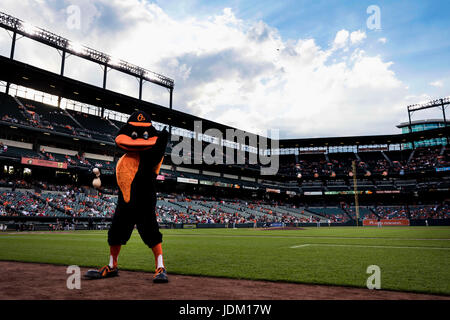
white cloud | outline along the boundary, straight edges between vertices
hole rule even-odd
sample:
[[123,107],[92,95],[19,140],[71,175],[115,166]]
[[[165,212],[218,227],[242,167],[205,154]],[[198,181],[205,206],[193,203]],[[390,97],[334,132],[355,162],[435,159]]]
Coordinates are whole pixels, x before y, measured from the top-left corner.
[[365,32],[359,30],[352,32],[350,35],[350,39],[352,44],[356,44],[360,43],[367,37]]
[[[237,18],[231,9],[227,8],[221,13],[205,18],[173,19],[155,4],[140,1],[100,0],[96,2],[78,1],[82,6],[83,20],[85,10],[91,11],[80,30],[69,30],[65,28],[64,10],[56,10],[43,3],[42,11],[27,9],[33,1],[3,0],[2,4],[12,14],[17,14],[22,18],[114,56],[166,75],[175,79],[174,108],[245,130],[262,133],[271,128],[280,129],[281,137],[303,137],[381,134],[399,132],[395,127],[406,115],[405,98],[409,93],[405,86],[391,69],[392,62],[385,61],[379,56],[373,56],[357,47],[366,37],[365,32],[341,30],[337,32],[332,45],[320,48],[315,39],[283,40],[278,31],[261,21],[255,23]],[[108,77],[109,88],[119,88],[136,97],[137,89],[134,79],[125,81],[112,72]],[[167,91],[148,88],[147,96],[154,102],[167,105],[168,99]],[[85,73],[81,67],[75,71],[84,78],[95,78],[91,71]],[[338,49],[348,50],[347,58],[340,56]],[[26,52],[31,57],[35,57],[35,52]],[[37,12],[45,12],[45,19]]]
[[383,37],[382,37],[377,40],[377,41],[384,44],[387,42],[387,38]]
[[430,84],[429,85],[433,86],[434,87],[440,88],[444,86],[444,84],[442,80],[437,80],[433,82],[428,83]]
[[345,47],[347,45],[349,36],[349,32],[347,30],[343,29],[338,32],[337,32],[336,36],[334,40],[334,48],[337,49]]

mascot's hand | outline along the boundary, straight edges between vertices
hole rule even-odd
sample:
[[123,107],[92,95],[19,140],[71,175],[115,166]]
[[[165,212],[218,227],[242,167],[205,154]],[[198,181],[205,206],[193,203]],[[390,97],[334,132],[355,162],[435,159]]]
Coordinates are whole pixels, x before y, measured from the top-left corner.
[[169,133],[166,129],[165,127],[164,129],[160,131],[159,135],[162,141],[165,141],[167,143],[170,134]]
[[101,187],[100,172],[101,171],[97,168],[95,168],[94,167],[93,172],[96,176],[96,179],[95,177],[92,183],[93,187],[97,188],[97,189]]
[[170,133],[166,130],[164,129],[158,132],[158,138],[156,144],[154,148],[154,152],[158,159],[157,160],[159,161],[161,156],[163,156],[169,139]]

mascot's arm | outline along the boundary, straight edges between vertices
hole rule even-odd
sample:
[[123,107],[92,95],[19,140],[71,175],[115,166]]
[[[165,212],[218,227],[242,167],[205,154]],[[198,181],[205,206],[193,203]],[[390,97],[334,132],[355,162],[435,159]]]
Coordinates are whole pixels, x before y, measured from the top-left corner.
[[168,131],[164,130],[163,130],[158,133],[158,138],[154,148],[150,149],[149,151],[151,155],[150,167],[155,174],[158,175],[162,164],[169,137],[169,135]]
[[164,154],[167,146],[169,136],[169,132],[163,129],[159,134],[159,137],[157,141],[158,144],[157,149],[156,155],[157,159],[160,159],[159,163],[157,163],[155,167],[154,165],[153,171],[158,175],[164,158]]
[[161,160],[153,169],[154,173],[157,175],[159,174],[160,170],[160,168],[162,164],[164,157],[164,155],[161,159]]

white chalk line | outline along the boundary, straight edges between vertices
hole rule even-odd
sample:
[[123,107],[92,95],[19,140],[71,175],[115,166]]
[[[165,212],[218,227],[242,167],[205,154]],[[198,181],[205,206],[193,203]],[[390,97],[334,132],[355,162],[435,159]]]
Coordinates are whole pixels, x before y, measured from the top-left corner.
[[300,245],[296,245],[289,248],[299,248],[311,246],[317,246],[338,247],[352,247],[369,248],[373,248],[392,249],[424,249],[445,250],[450,250],[450,248],[446,247],[432,247],[420,246],[416,247],[412,246],[386,246],[364,245],[342,244],[304,244]]

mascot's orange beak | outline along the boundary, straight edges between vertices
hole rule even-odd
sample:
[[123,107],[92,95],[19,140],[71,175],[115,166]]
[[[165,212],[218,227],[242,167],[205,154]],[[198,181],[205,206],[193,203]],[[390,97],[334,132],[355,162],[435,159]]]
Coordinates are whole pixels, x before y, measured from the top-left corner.
[[119,134],[115,139],[116,144],[121,148],[128,151],[141,151],[150,149],[151,147],[155,145],[158,138],[157,136],[151,137],[147,139],[140,138],[134,139],[125,134]]

